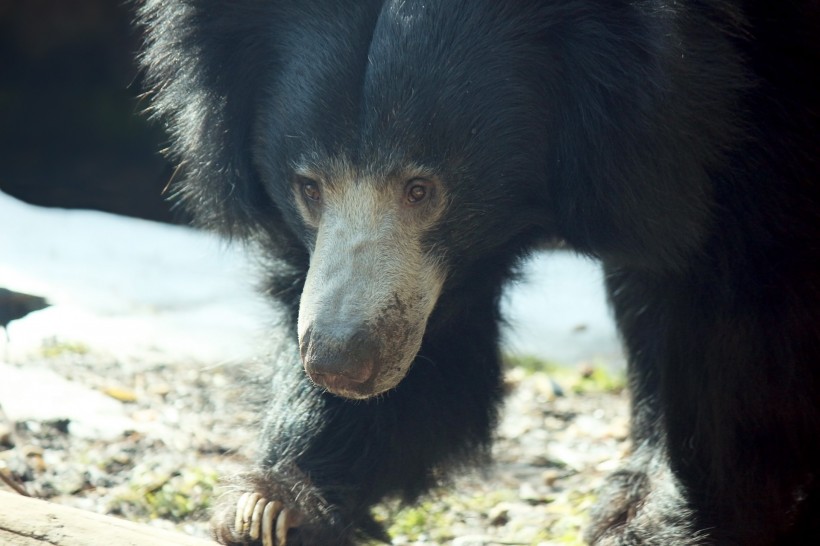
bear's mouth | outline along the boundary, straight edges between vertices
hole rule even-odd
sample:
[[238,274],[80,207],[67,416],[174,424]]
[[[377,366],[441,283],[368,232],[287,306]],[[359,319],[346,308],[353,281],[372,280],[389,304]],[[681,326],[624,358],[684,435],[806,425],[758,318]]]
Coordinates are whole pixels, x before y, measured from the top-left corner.
[[410,358],[410,364],[395,366],[386,370],[379,370],[365,381],[359,381],[340,374],[318,374],[306,368],[308,375],[313,383],[324,390],[341,397],[356,400],[362,400],[374,397],[389,391],[398,386],[406,375],[414,359]]
[[345,398],[356,399],[366,399],[381,393],[388,389],[381,390],[374,388],[372,380],[361,382],[352,381],[341,375],[334,375],[316,374],[308,371],[308,374],[313,382],[318,386],[332,393]]

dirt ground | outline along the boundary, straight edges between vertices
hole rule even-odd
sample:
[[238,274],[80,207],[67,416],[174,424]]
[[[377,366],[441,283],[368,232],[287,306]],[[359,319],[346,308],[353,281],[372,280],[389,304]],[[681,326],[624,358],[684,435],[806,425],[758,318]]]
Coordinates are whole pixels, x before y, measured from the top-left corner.
[[[105,394],[121,403],[135,426],[112,438],[96,438],[74,433],[68,420],[12,422],[0,413],[0,470],[34,496],[96,512],[110,514],[198,536],[208,536],[208,509],[219,492],[218,479],[238,471],[248,462],[255,437],[256,410],[247,398],[247,383],[259,365],[202,366],[187,364],[130,365],[87,353],[78,347],[64,347],[24,366],[43,366],[74,382]],[[603,477],[615,468],[626,449],[627,405],[621,381],[604,372],[602,367],[584,364],[548,373],[525,366],[511,366],[506,373],[507,395],[490,465],[456,478],[450,486],[436,490],[415,506],[401,507],[389,502],[375,509],[377,517],[386,520],[394,544],[521,545],[581,544],[580,534],[587,510]]]

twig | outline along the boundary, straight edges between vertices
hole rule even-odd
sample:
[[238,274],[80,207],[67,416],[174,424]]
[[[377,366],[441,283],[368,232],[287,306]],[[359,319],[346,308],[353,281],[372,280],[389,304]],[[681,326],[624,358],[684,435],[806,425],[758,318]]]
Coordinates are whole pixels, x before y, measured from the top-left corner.
[[23,484],[18,481],[4,462],[0,460],[0,480],[12,489],[19,494],[28,497],[32,497],[25,488]]

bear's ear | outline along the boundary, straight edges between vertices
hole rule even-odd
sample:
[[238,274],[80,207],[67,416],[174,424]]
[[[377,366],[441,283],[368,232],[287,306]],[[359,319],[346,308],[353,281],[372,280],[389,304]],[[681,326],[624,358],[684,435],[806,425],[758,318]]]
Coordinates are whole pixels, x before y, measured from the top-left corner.
[[166,152],[178,166],[173,183],[173,196],[181,199],[199,223],[233,236],[246,236],[262,227],[269,233],[278,231],[281,215],[265,193],[252,161],[254,115],[264,75],[275,73],[278,56],[270,37],[275,31],[279,7],[276,2],[203,0],[142,0],[138,8],[137,21],[144,33],[144,44],[140,57],[150,100],[148,111],[152,117],[162,119],[172,141]]

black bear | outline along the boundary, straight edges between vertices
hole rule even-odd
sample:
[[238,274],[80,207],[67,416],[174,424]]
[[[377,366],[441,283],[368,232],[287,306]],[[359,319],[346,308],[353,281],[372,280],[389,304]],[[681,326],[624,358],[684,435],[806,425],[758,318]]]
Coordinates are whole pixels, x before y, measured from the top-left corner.
[[256,243],[270,262],[269,293],[285,308],[291,341],[278,356],[263,425],[261,455],[214,518],[214,535],[225,544],[352,544],[366,536],[385,538],[368,509],[388,495],[413,500],[447,472],[486,451],[500,398],[499,294],[524,256],[551,239],[603,261],[611,303],[629,356],[633,452],[604,488],[586,537],[593,544],[820,544],[820,199],[818,195],[818,3],[814,0],[529,0],[143,0],[138,17],[147,37],[142,56],[155,114],[166,121],[172,138],[171,153],[182,169],[176,191],[203,224]]

